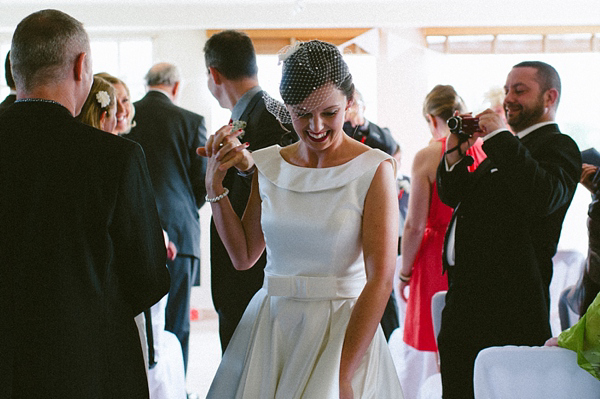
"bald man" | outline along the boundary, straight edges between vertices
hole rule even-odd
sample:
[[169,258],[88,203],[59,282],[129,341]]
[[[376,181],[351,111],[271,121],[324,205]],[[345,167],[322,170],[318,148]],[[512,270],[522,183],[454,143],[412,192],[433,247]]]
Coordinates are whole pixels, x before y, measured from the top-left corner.
[[199,272],[200,252],[200,235],[199,208],[204,204],[205,190],[204,180],[205,168],[204,160],[196,154],[196,149],[206,143],[206,130],[203,116],[184,109],[175,104],[179,91],[181,78],[177,66],[167,63],[160,63],[153,66],[145,76],[148,91],[142,99],[134,104],[136,113],[136,125],[126,137],[141,144],[146,156],[162,227],[168,234],[170,240],[177,247],[177,253],[174,259],[168,259],[167,263],[171,276],[171,285],[166,310],[166,330],[173,332],[178,338],[182,347],[185,367],[187,371],[190,324],[190,297],[192,287]]

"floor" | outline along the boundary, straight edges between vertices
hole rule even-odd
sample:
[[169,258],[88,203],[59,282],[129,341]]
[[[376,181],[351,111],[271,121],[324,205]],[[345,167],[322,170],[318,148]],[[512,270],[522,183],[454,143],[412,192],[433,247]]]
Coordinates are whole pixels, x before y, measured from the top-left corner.
[[186,383],[188,392],[197,394],[199,398],[204,399],[207,393],[220,361],[221,357],[221,348],[218,333],[218,321],[216,313],[212,314],[205,314],[199,320],[191,322],[190,350],[188,364],[187,381]]

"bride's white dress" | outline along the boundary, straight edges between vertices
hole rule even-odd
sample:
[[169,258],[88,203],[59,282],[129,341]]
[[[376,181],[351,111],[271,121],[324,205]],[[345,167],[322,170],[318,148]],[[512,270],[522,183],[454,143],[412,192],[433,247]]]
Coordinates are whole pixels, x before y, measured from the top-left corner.
[[[207,399],[339,399],[339,365],[344,336],[353,307],[366,281],[361,244],[362,217],[365,197],[379,164],[390,157],[379,150],[369,150],[343,165],[327,168],[303,168],[288,163],[281,157],[279,145],[253,152],[259,175],[260,194],[262,201],[262,223],[267,249],[267,261],[264,285],[255,295],[248,306],[225,353],[209,392]],[[390,399],[403,397],[395,368],[383,333],[380,326],[352,381],[355,398]]]

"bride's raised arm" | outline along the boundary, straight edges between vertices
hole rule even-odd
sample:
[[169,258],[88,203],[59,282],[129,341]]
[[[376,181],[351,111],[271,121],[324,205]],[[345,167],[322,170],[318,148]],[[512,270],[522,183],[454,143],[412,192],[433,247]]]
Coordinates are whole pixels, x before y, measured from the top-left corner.
[[228,198],[229,190],[223,186],[223,180],[229,168],[234,167],[241,171],[250,171],[255,167],[251,155],[247,149],[247,144],[242,144],[236,139],[241,131],[233,132],[230,125],[221,128],[207,140],[206,146],[198,149],[197,154],[207,157],[207,166],[205,182],[207,194],[206,201],[210,203],[214,222],[220,237],[236,269],[241,270],[249,269],[258,259],[265,248],[265,244],[260,222],[261,212],[257,173],[253,176],[251,192],[243,217],[240,219],[234,211]]

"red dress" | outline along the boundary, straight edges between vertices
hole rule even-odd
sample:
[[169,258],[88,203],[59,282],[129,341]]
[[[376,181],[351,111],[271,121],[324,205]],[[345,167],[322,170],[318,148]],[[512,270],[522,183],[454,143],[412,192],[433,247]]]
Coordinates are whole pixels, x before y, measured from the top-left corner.
[[[416,349],[423,351],[437,351],[431,315],[431,302],[433,295],[437,292],[447,290],[448,286],[447,276],[442,274],[443,270],[442,263],[442,252],[446,229],[451,219],[453,209],[441,202],[437,190],[437,185],[434,180],[432,185],[429,211],[425,231],[413,265],[411,280],[409,285],[410,289],[406,312],[404,330],[404,342]],[[468,169],[472,172],[484,160],[486,156],[482,148],[482,141],[478,140],[466,153],[474,158],[474,163]],[[446,137],[437,140],[443,143],[443,150],[446,146]]]

